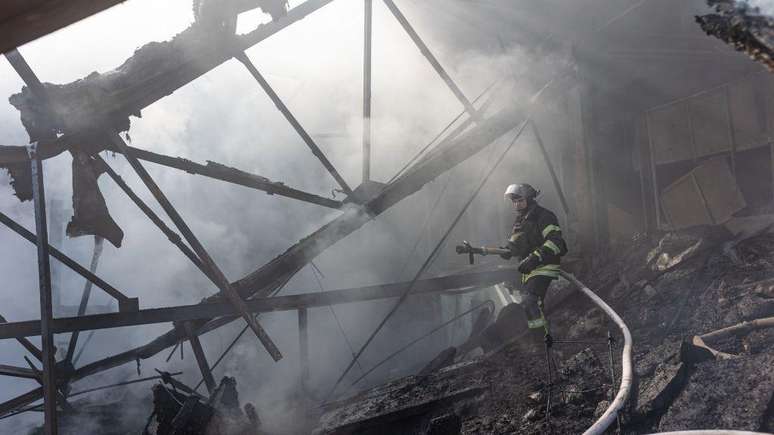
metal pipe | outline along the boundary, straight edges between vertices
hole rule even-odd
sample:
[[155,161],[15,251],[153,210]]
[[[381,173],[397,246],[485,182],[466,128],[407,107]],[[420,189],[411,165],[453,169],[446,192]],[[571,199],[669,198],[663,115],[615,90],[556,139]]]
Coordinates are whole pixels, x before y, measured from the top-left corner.
[[622,353],[622,369],[620,386],[616,396],[604,413],[593,425],[584,432],[584,435],[601,435],[615,422],[628,397],[631,387],[633,377],[631,356],[632,350],[632,338],[629,329],[617,313],[598,296],[571,274],[561,270],[560,273],[565,279],[573,284],[583,293],[592,300],[592,302],[604,311],[617,325],[620,328],[624,338],[624,343]]

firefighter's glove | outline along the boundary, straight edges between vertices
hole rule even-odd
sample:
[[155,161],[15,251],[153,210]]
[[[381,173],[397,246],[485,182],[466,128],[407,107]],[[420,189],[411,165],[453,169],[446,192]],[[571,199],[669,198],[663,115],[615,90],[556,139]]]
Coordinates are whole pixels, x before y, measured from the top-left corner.
[[540,265],[540,260],[535,254],[530,254],[520,262],[518,267],[518,271],[523,274],[528,274]]
[[505,246],[500,246],[499,249],[503,249],[508,250],[508,252],[500,254],[500,257],[505,260],[510,260],[513,256],[513,255],[509,247]]

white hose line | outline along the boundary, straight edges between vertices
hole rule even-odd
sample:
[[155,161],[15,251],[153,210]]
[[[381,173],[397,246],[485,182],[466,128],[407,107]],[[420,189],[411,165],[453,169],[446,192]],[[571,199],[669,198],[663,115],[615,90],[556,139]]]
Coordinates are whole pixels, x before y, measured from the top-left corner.
[[632,345],[632,338],[629,329],[617,313],[592,291],[571,274],[560,270],[560,274],[567,280],[573,284],[583,293],[587,296],[613,320],[622,331],[624,338],[624,344],[622,354],[622,366],[621,383],[617,394],[613,401],[600,418],[589,428],[584,433],[584,435],[601,435],[612,423],[616,421],[616,417],[623,407],[628,397],[631,388],[632,380],[632,363],[631,359]]
[[681,431],[665,432],[650,434],[653,435],[772,435],[766,433],[745,431],[727,430],[687,430],[685,431]]

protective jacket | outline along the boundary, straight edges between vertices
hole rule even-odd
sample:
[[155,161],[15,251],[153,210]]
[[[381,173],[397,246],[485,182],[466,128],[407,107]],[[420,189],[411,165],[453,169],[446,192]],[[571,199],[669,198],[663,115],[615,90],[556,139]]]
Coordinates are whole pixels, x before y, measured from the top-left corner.
[[522,276],[523,283],[533,276],[545,276],[558,279],[559,273],[560,258],[567,253],[567,248],[555,214],[534,202],[524,213],[517,216],[508,245],[513,255],[523,259],[530,255],[537,256],[540,265],[528,274]]

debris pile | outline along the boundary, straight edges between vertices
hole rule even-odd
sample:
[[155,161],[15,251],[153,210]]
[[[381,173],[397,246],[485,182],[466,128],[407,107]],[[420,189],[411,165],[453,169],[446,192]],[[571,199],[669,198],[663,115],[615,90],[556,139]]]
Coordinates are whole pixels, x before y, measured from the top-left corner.
[[[647,433],[670,430],[728,428],[763,432],[774,430],[774,284],[774,236],[768,232],[771,226],[735,234],[725,226],[704,226],[666,234],[637,236],[631,244],[594,257],[594,264],[578,270],[580,279],[610,304],[623,317],[634,337],[635,384],[621,421],[623,433]],[[497,433],[580,433],[600,417],[617,391],[620,375],[620,343],[615,328],[596,307],[566,284],[556,283],[545,302],[555,341],[552,348],[551,379],[545,351],[517,340],[485,355],[391,382],[327,406],[318,428],[318,434],[438,433],[435,425],[443,425],[450,434]],[[614,371],[611,375],[607,333],[612,332]]]
[[177,434],[200,435],[259,435],[260,420],[254,406],[248,403],[244,406],[244,411],[240,408],[235,378],[224,377],[219,385],[208,399],[193,392],[186,394],[175,389],[170,389],[162,382],[153,387],[154,410],[144,431],[144,435],[173,435]]

